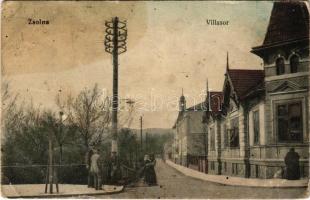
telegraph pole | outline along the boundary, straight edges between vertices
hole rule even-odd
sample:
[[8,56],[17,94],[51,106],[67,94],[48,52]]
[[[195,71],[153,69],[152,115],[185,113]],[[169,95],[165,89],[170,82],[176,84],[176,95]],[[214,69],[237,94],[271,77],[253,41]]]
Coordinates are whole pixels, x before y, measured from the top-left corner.
[[118,110],[118,55],[123,53],[127,50],[126,46],[127,32],[126,25],[126,21],[122,22],[123,21],[119,21],[118,17],[114,17],[111,21],[106,21],[105,24],[106,28],[105,45],[105,51],[111,54],[112,54],[113,64],[113,86],[112,109],[112,138],[111,153],[117,156],[118,152],[117,136],[118,126],[117,124],[118,122],[117,114]]
[[149,133],[145,132],[145,152],[148,153],[149,153],[148,150],[149,150],[148,143],[148,134]]
[[140,135],[141,149],[141,153],[143,149],[143,136],[142,138],[143,135],[142,134],[143,120],[142,116],[140,116]]

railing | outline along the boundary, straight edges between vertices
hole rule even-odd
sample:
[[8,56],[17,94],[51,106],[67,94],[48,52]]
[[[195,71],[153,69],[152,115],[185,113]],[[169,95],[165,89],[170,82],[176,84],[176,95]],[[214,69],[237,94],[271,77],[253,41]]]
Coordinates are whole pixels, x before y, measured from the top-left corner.
[[131,183],[133,183],[137,181],[138,181],[139,177],[139,170],[132,168],[129,167],[123,164],[121,166],[122,176],[122,180],[123,180],[125,185],[127,185]]
[[[1,168],[2,173],[1,184],[42,184],[46,182],[47,169],[48,165],[38,164],[31,165],[2,165]],[[85,164],[55,164],[53,166],[59,183],[74,184],[87,184],[88,172]],[[125,164],[120,163],[121,173],[121,179],[119,182],[126,185],[131,183],[137,181],[139,177],[139,170],[125,165]],[[110,171],[109,166],[103,163],[102,170],[102,176],[103,184],[109,184],[111,183],[109,175]]]

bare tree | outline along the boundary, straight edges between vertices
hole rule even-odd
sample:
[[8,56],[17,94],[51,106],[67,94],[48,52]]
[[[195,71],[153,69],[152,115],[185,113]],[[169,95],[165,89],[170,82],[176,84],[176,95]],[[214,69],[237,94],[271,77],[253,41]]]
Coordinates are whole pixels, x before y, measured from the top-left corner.
[[84,144],[84,145],[88,151],[91,146],[100,144],[103,139],[111,120],[110,113],[110,108],[109,101],[105,100],[102,100],[100,92],[96,83],[92,89],[84,89],[78,94],[76,98],[68,97],[67,103],[65,105],[67,114],[68,122],[76,125],[77,129],[80,134]]
[[13,132],[21,127],[22,119],[24,115],[23,107],[17,105],[18,94],[14,94],[10,89],[9,85],[9,81],[5,80],[2,81],[1,90],[1,104],[2,102],[1,109],[1,127],[3,134],[1,136],[5,138],[9,132]]
[[[86,88],[80,92],[77,96],[68,95],[61,98],[59,93],[56,97],[56,103],[61,111],[66,115],[66,127],[70,126],[75,127],[81,138],[84,146],[88,151],[91,146],[96,146],[100,145],[104,141],[108,141],[112,139],[111,130],[111,107],[112,103],[109,97],[104,98],[96,83],[93,88],[89,89]],[[120,104],[118,115],[119,122],[118,124],[120,130],[124,127],[129,127],[132,121],[134,113],[134,104],[129,104],[124,101],[124,104]],[[63,130],[58,132],[59,136],[56,136],[59,145],[61,146],[66,137],[67,131]]]

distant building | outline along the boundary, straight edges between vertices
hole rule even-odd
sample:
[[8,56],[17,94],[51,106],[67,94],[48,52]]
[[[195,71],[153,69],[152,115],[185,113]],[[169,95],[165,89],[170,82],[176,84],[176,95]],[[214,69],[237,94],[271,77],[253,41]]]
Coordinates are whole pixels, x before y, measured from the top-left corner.
[[162,158],[166,160],[167,159],[171,160],[172,159],[173,151],[173,143],[169,141],[170,142],[165,143],[164,146],[164,151],[162,156],[164,157]]
[[204,102],[189,108],[186,108],[186,101],[183,93],[179,101],[179,111],[177,119],[173,127],[175,133],[174,142],[174,161],[179,164],[195,169],[201,170],[199,165],[198,167],[198,162],[200,158],[205,156],[204,151],[205,145],[204,140],[205,141],[204,127],[202,121],[202,117],[204,109]]

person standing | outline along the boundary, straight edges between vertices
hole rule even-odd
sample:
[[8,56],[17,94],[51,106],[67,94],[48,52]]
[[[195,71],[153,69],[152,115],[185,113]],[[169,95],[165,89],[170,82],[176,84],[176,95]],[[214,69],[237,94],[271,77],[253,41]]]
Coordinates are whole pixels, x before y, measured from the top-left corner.
[[145,183],[150,186],[155,185],[157,185],[157,180],[155,170],[154,168],[156,164],[156,161],[154,155],[153,155],[150,157],[149,155],[145,155],[144,160],[144,183]]
[[90,172],[93,178],[94,182],[94,187],[97,191],[98,190],[102,189],[101,174],[101,170],[100,155],[98,153],[97,149],[94,149],[93,152],[93,156],[92,154],[91,159]]
[[150,165],[150,169],[149,170],[150,174],[149,177],[150,175],[149,185],[157,185],[157,179],[155,170],[156,162],[155,155],[153,154],[151,154],[150,158],[150,162],[151,161],[149,165]]
[[142,172],[143,176],[143,180],[145,184],[148,184],[150,180],[150,165],[151,161],[149,155],[146,154],[144,157],[143,162],[144,160],[144,164]]
[[287,153],[285,157],[286,171],[286,178],[289,180],[296,180],[300,179],[300,173],[299,158],[300,158],[298,153],[297,152],[296,153],[294,148],[291,148],[289,152]]

